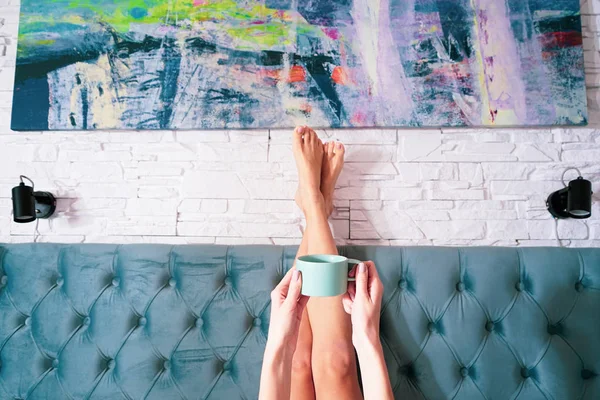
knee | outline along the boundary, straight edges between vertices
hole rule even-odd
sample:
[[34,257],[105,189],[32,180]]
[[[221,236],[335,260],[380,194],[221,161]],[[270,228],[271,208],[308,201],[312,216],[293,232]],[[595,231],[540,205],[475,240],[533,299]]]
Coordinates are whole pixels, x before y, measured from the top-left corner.
[[334,350],[333,349],[323,352],[319,358],[318,363],[315,359],[316,368],[318,368],[319,373],[329,377],[329,379],[345,379],[349,377],[357,375],[355,354],[353,348],[345,346]]
[[299,352],[297,351],[294,355],[292,362],[292,373],[296,376],[301,377],[308,378],[312,377],[312,367],[311,354],[308,352]]

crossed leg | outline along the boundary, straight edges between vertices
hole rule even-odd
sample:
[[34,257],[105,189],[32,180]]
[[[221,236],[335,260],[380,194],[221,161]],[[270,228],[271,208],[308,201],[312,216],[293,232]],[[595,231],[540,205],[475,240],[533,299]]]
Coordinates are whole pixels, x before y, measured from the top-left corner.
[[[358,399],[362,397],[358,383],[356,360],[351,338],[351,325],[349,316],[344,311],[340,297],[331,298],[311,298],[302,320],[296,353],[294,354],[291,399]],[[333,206],[332,197],[336,182],[343,165],[344,149],[340,143],[328,143],[324,147],[313,130],[306,128],[294,131],[294,150],[299,176],[299,190],[296,199],[306,218],[307,224],[297,257],[306,254],[337,254],[337,249],[328,222]]]

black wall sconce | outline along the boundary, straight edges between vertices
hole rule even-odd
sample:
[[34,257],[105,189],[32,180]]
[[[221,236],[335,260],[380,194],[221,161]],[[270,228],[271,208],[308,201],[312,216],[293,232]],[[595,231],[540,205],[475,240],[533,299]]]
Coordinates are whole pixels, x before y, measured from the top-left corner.
[[[590,181],[584,179],[578,169],[574,168],[566,169],[563,175],[562,180],[565,188],[555,192],[550,195],[547,200],[547,208],[554,218],[561,219],[567,218],[584,219],[591,217],[592,199],[592,185]],[[571,170],[575,170],[578,174],[578,178],[574,180],[570,181],[568,185],[564,182],[565,173]]]
[[[28,177],[22,175],[20,184],[12,189],[13,215],[15,223],[26,223],[34,221],[37,219],[45,219],[50,217],[56,210],[56,198],[49,192],[34,191],[34,182]],[[23,181],[24,179],[30,182],[32,186],[27,186]]]

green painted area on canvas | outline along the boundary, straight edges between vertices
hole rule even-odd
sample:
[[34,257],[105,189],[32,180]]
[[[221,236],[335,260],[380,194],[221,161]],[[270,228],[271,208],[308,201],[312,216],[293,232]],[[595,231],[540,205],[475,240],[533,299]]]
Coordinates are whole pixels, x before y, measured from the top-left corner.
[[[234,0],[181,0],[172,2],[161,0],[42,0],[34,4],[34,0],[24,0],[19,38],[22,44],[19,48],[19,56],[27,56],[33,46],[51,46],[55,43],[48,41],[56,34],[74,34],[79,35],[78,31],[99,32],[108,28],[114,32],[124,35],[130,33],[133,25],[167,25],[176,26],[179,31],[199,29],[196,25],[208,21],[223,25],[215,28],[225,35],[225,40],[236,44],[236,48],[247,48],[267,50],[277,47],[289,45],[298,35],[313,36],[322,36],[322,32],[318,27],[310,25],[299,16],[293,16],[288,12],[267,7],[262,2],[239,3]],[[50,37],[44,38],[44,33]]]

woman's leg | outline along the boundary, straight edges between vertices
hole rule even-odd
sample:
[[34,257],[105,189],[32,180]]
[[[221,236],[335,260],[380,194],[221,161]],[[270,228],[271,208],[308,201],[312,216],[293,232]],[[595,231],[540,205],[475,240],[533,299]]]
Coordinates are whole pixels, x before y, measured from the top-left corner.
[[[311,360],[312,356],[312,333],[306,308],[302,317],[296,351],[293,356],[292,367],[291,400],[311,400],[315,399],[315,390],[313,381]],[[304,235],[296,256],[296,258],[308,254],[307,247],[307,237]]]
[[[323,159],[323,144],[314,133],[307,128],[298,127],[294,132],[293,148],[300,179],[298,191],[296,195],[296,204],[303,210],[303,200],[306,192],[313,192],[315,188],[318,192],[321,178],[321,167]],[[312,333],[307,311],[305,310],[302,318],[296,350],[293,357],[292,366],[292,377],[291,400],[310,400],[315,399],[315,391],[312,372]],[[295,258],[308,254],[308,238],[306,230]]]
[[[317,398],[331,399],[356,399],[361,398],[354,350],[351,339],[351,325],[349,317],[344,311],[340,297],[331,298],[311,298],[308,307],[308,318],[312,332],[312,366],[314,387]],[[337,254],[337,248],[327,220],[331,210],[333,189],[343,165],[344,149],[341,144],[328,144],[325,148],[322,179],[315,179],[313,156],[312,147],[304,145],[306,140],[317,136],[311,129],[303,135],[294,134],[294,153],[297,160],[300,184],[300,199],[307,223],[305,232],[306,250],[309,254]]]
[[[312,372],[312,350],[313,340],[311,327],[308,315],[308,310],[305,310],[302,318],[296,352],[294,353],[291,398],[293,400],[300,400],[305,399],[310,400],[315,399],[315,391]],[[328,143],[324,145],[324,151],[321,172],[321,178],[320,189],[325,201],[327,215],[330,216],[333,210],[333,194],[336,183],[343,166],[344,148],[341,143]],[[296,258],[308,254],[308,235],[305,234],[299,247]],[[304,211],[300,194],[298,192],[296,199],[298,206]]]

